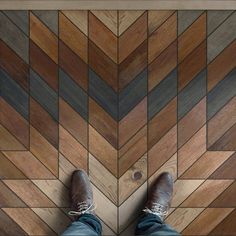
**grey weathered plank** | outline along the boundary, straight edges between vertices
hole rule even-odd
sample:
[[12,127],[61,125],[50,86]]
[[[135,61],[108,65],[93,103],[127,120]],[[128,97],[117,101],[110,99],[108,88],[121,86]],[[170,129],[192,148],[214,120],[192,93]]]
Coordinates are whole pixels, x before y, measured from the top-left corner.
[[7,73],[0,68],[0,81],[1,95],[11,106],[15,108],[15,110],[19,112],[24,118],[28,120],[29,110],[28,94],[12,79],[10,77]]
[[132,82],[121,91],[120,90],[119,99],[119,120],[121,120],[124,116],[128,114],[131,109],[136,105],[146,96],[147,92],[147,69],[146,69],[140,73]]
[[177,95],[177,69],[175,69],[160,83],[149,93],[148,106],[148,118],[150,119],[156,114],[173,98]]
[[87,95],[83,90],[83,89],[76,84],[64,71],[60,69],[59,74],[59,93],[62,98],[66,101],[67,101],[86,121],[88,117],[87,100]]
[[180,119],[192,109],[206,94],[206,71],[205,69],[199,73],[178,95],[178,119]]
[[98,75],[91,69],[89,71],[89,95],[99,104],[103,107],[105,111],[111,115],[115,120],[118,120],[118,95],[104,80],[100,79]]
[[0,38],[14,50],[24,61],[28,63],[29,59],[28,55],[29,45],[29,40],[27,36],[14,24],[13,24],[7,16],[1,12],[0,13]]
[[32,70],[30,72],[30,95],[44,107],[54,119],[58,121],[58,97],[56,92],[47,85],[47,83],[43,81],[37,73]]

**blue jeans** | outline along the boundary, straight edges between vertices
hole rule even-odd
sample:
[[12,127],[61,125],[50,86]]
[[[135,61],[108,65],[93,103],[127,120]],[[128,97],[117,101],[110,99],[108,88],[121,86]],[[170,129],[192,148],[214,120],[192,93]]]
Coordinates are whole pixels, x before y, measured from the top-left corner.
[[[159,217],[152,214],[144,214],[139,221],[136,227],[135,234],[135,235],[166,236],[179,236],[180,234],[173,229],[168,225],[162,222],[160,218]],[[102,231],[102,227],[100,222],[98,218],[96,216],[89,214],[84,214],[76,221],[71,224],[68,228],[61,236],[100,236]]]

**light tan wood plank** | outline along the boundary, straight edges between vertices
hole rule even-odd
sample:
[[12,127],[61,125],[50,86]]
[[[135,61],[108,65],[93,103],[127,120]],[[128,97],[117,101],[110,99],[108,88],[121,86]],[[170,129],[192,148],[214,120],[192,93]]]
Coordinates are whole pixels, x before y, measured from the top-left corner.
[[117,181],[116,177],[109,172],[99,161],[97,161],[95,157],[90,154],[89,155],[89,174],[91,182],[101,191],[115,204],[117,204]]
[[204,180],[180,180],[178,179],[174,184],[174,190],[173,194],[172,207],[178,207],[188,196],[204,182]]
[[141,158],[126,172],[120,177],[119,182],[119,204],[123,203],[134,191],[146,181],[147,177],[147,154],[146,154]]
[[86,35],[88,35],[88,11],[84,10],[63,10],[62,13],[74,24]]
[[70,206],[69,195],[68,189],[58,180],[32,180],[35,185],[45,193],[48,197],[50,199],[59,207],[68,207]]
[[178,150],[178,174],[179,176],[183,174],[183,172],[191,166],[206,150],[206,126],[203,126],[189,141]]
[[233,181],[234,180],[206,180],[203,184],[186,199],[181,205],[181,207],[206,207],[230,185]]
[[3,208],[3,211],[13,219],[28,235],[49,235],[56,236],[56,233],[51,230],[48,225],[39,218],[31,209],[27,208]]
[[208,235],[216,226],[234,210],[234,208],[209,208],[207,209],[206,209],[189,225],[182,233],[185,235]]
[[29,180],[5,180],[4,183],[21,199],[30,207],[55,207],[55,204],[50,200]]

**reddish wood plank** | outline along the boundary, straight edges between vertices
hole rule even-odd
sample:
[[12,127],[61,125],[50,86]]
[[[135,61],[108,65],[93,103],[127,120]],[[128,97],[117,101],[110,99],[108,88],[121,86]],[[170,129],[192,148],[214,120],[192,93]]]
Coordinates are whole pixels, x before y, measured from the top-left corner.
[[82,58],[82,59],[86,64],[88,56],[87,53],[88,40],[86,36],[61,12],[59,12],[59,37],[67,46],[71,48],[72,51]]
[[206,66],[206,40],[205,40],[193,51],[185,58],[179,66],[178,68],[179,78],[179,90],[181,90]]
[[30,13],[30,38],[56,63],[58,62],[58,41],[57,36],[44,25],[31,11]]
[[117,64],[112,61],[104,52],[96,46],[93,42],[89,41],[89,64],[92,69],[104,80],[116,91],[118,90],[118,68]]
[[0,112],[1,124],[12,134],[27,148],[28,148],[29,144],[29,128],[28,121],[26,120],[2,98],[0,98],[0,108],[1,106]]
[[88,67],[86,63],[76,54],[67,46],[60,40],[59,43],[59,64],[62,69],[79,85],[85,90],[87,91],[88,83]]
[[26,90],[28,90],[29,85],[29,81],[28,66],[16,53],[12,50],[1,40],[0,41],[0,65],[14,80]]
[[39,103],[38,103],[32,98],[30,98],[30,119],[31,125],[39,131],[56,149],[58,146],[58,124],[42,107]]
[[148,49],[148,60],[149,64],[151,62],[165,49],[176,39],[177,35],[177,13],[174,13],[170,18],[160,26],[157,30],[153,32],[149,38]]
[[119,41],[119,63],[120,63],[140,45],[147,37],[147,12],[146,12],[140,16],[124,33],[120,36]]
[[58,68],[56,63],[46,54],[42,51],[40,47],[38,47],[31,39],[30,42],[30,64],[32,69],[36,72],[56,91],[58,91]]
[[149,91],[152,89],[162,81],[176,66],[177,64],[177,41],[175,41],[168,47],[149,65],[148,70],[149,71],[148,78],[148,87]]
[[73,135],[73,137],[77,139],[83,146],[87,147],[87,122],[67,103],[61,98],[59,100],[59,110],[60,124],[68,131]]
[[206,12],[204,12],[193,24],[189,26],[187,30],[182,33],[178,38],[178,59],[179,63],[196,48],[206,37]]
[[98,105],[94,100],[90,98],[89,101],[89,121],[92,126],[101,134],[111,143],[113,147],[117,148],[117,144],[118,140],[117,139],[117,135],[118,125],[116,121]]
[[113,61],[117,63],[117,45],[118,41],[116,35],[111,32],[101,21],[90,12],[89,15],[89,36],[91,40],[109,56]]
[[175,98],[169,102],[160,112],[149,121],[148,128],[149,129],[148,134],[149,135],[148,140],[148,147],[149,149],[159,141],[176,123],[177,121],[177,99]]

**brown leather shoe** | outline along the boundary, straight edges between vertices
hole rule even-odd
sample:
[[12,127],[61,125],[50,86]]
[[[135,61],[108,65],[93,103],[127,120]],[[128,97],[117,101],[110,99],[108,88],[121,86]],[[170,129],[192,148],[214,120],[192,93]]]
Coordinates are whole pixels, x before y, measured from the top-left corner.
[[71,206],[72,210],[69,213],[70,215],[79,216],[85,213],[94,214],[94,210],[93,195],[92,189],[90,181],[86,172],[82,170],[77,170],[73,172],[71,180],[71,189],[70,194],[72,203]]
[[163,220],[167,214],[170,207],[173,193],[173,180],[171,174],[167,172],[163,172],[163,173],[159,175],[155,182],[153,184],[151,188],[151,190],[149,194],[148,200],[145,207],[144,212],[151,213],[157,215]]

